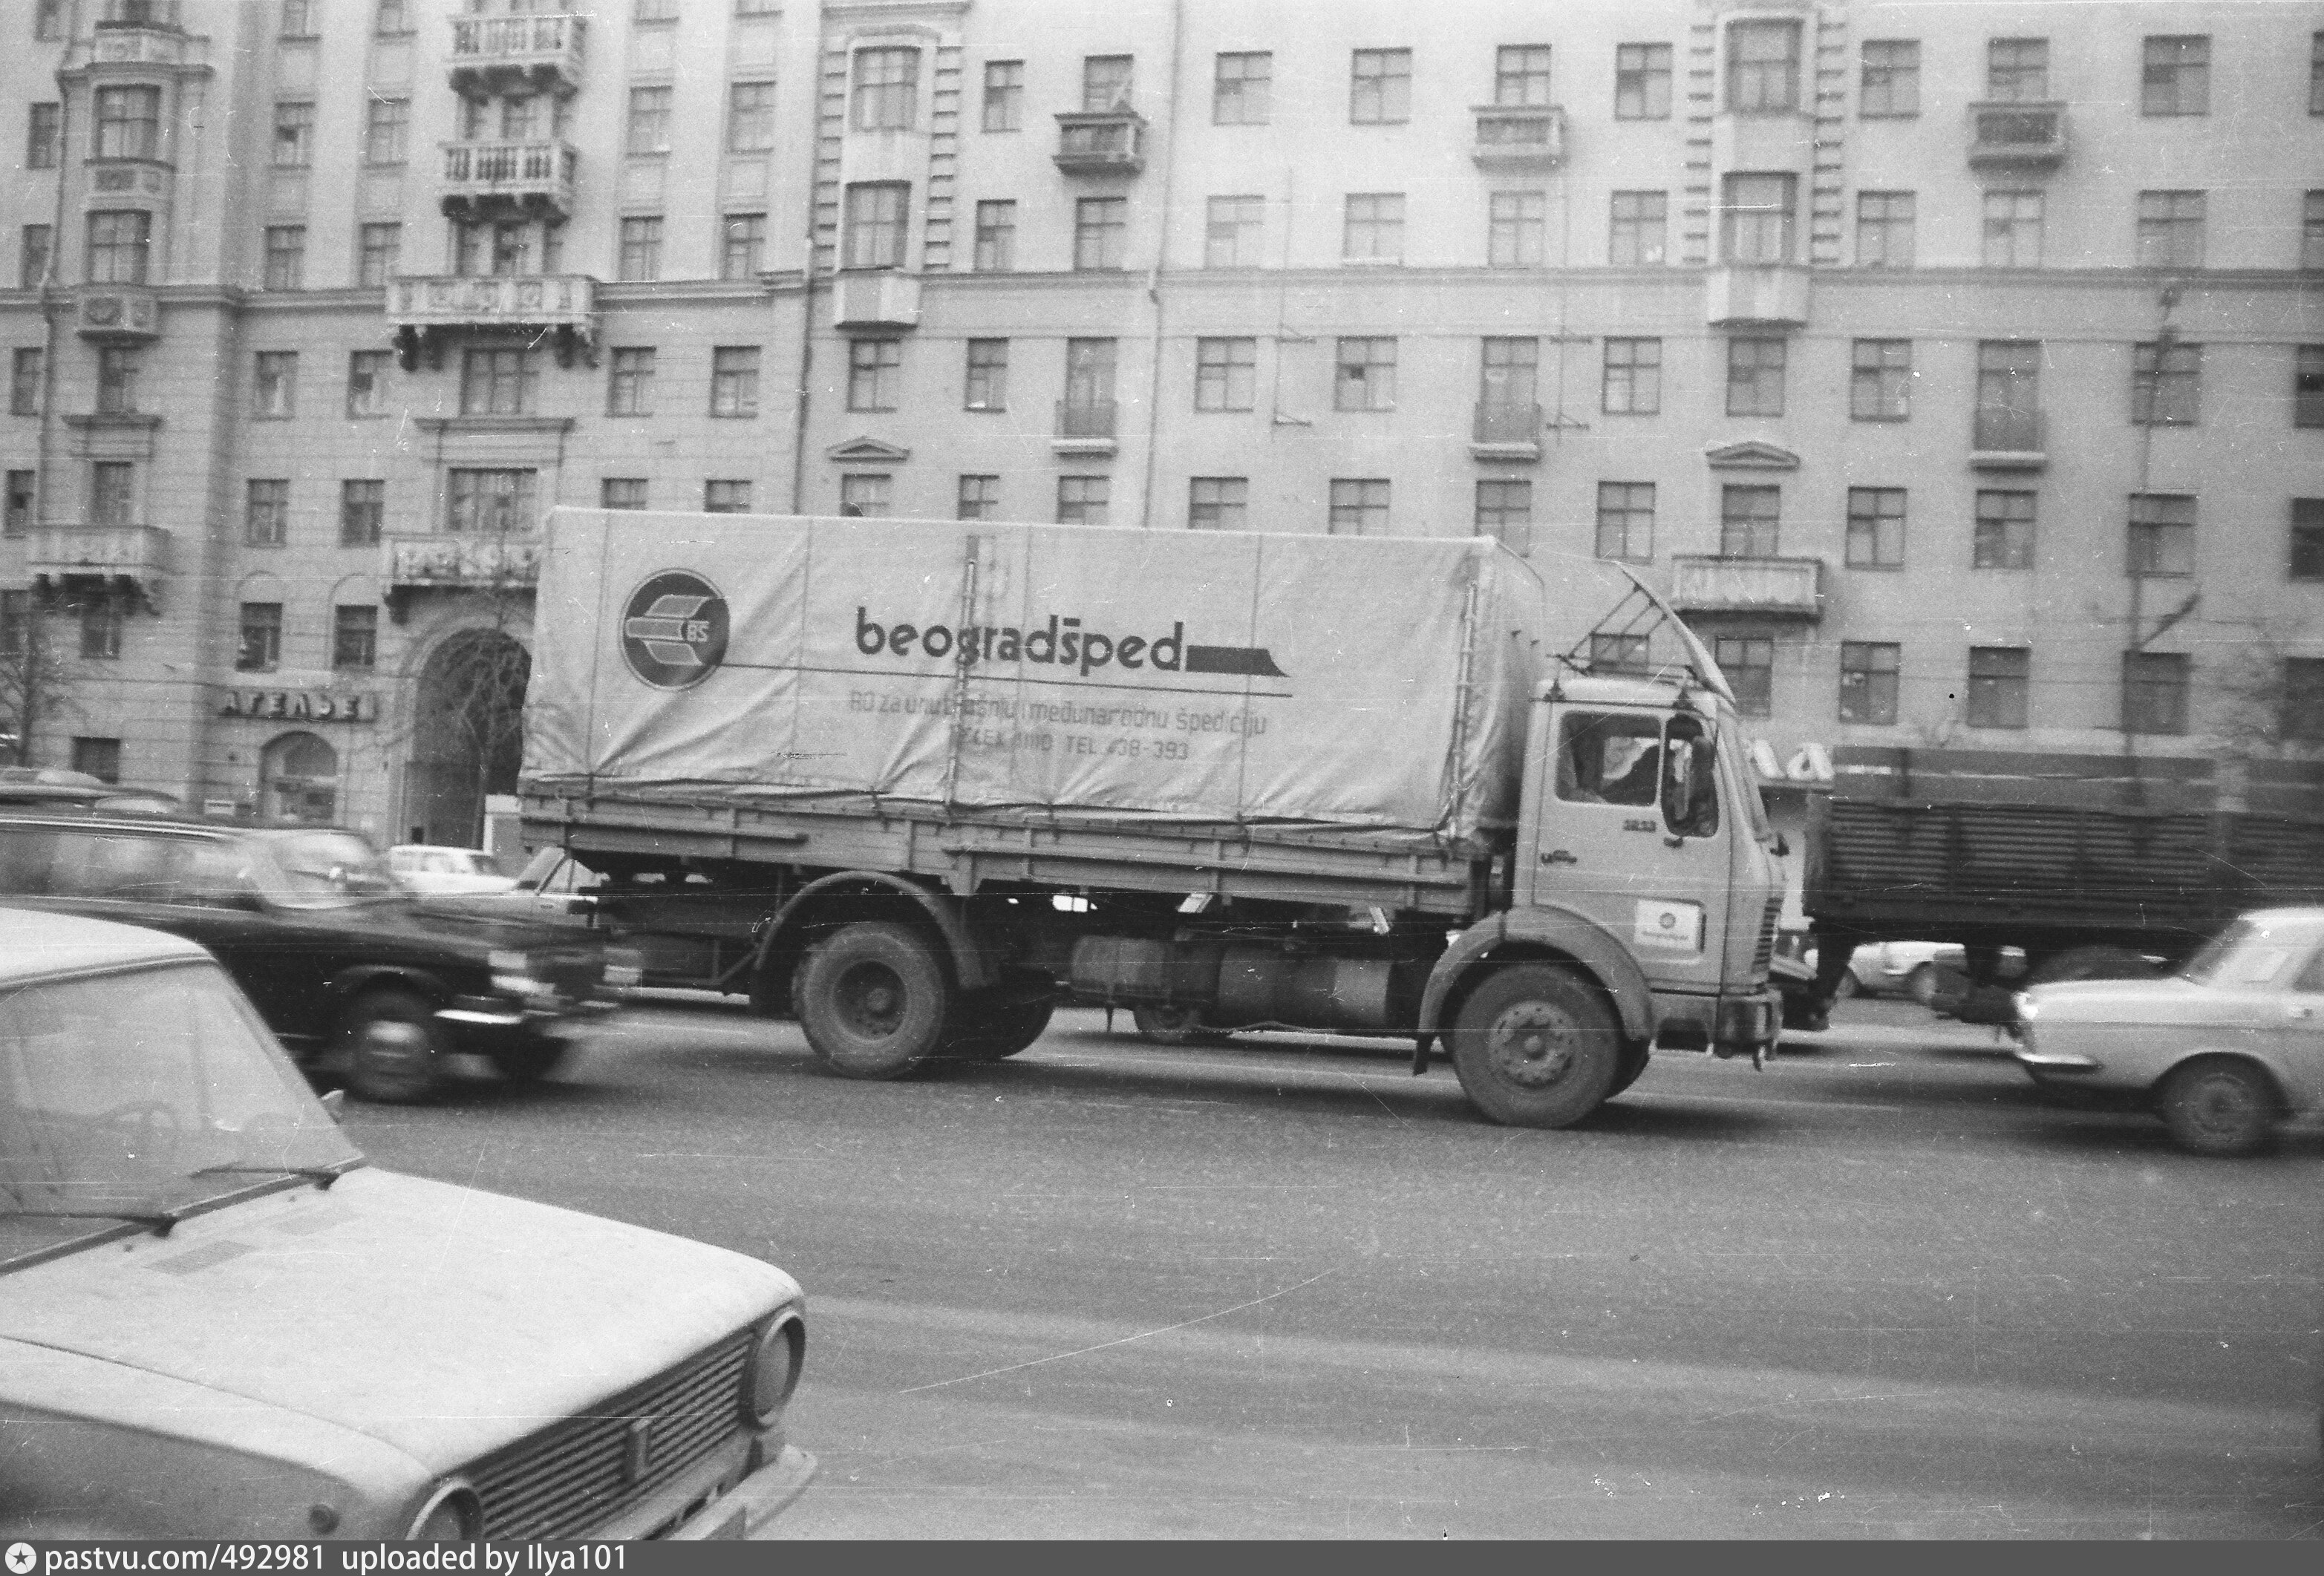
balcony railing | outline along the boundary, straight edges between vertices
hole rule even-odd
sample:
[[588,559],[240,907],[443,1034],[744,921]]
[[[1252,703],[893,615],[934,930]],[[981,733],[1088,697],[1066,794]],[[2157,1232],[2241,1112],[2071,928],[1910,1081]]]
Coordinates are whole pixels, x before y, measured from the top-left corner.
[[1057,401],[1053,449],[1059,454],[1111,454],[1115,450],[1118,408],[1113,401],[1067,400]]
[[1053,160],[1061,171],[1070,174],[1132,174],[1143,170],[1146,121],[1133,110],[1123,108],[1111,111],[1064,113],[1056,115],[1060,128],[1059,145]]
[[1746,614],[1818,620],[1822,612],[1820,558],[1748,558],[1680,555],[1674,558],[1672,604],[1678,612]]
[[2043,413],[2036,410],[1989,407],[1979,409],[1975,414],[1971,465],[1983,469],[2040,469],[2046,464],[2046,425]]
[[1969,161],[1973,167],[2048,168],[2061,162],[2066,152],[2066,104],[2061,103],[1982,102],[1969,106],[1972,134]]
[[146,343],[160,333],[159,294],[150,286],[106,284],[78,287],[74,326],[80,337],[120,344]]
[[1471,456],[1483,459],[1537,461],[1541,454],[1542,407],[1536,402],[1478,401],[1473,410]]
[[441,205],[446,213],[456,218],[484,218],[498,214],[562,219],[573,213],[577,153],[571,145],[560,140],[525,142],[465,142],[442,144],[445,157]]
[[1520,107],[1480,106],[1474,107],[1475,133],[1472,159],[1477,167],[1491,169],[1553,169],[1564,160],[1565,118],[1562,106]]
[[180,26],[180,0],[101,0],[93,24],[96,28],[150,28],[177,30]]
[[516,93],[574,93],[582,86],[586,21],[577,14],[453,17],[453,46],[449,64],[450,83],[455,91],[471,97]]
[[458,534],[388,536],[382,539],[381,576],[391,594],[433,589],[481,590],[530,590],[537,583],[542,548],[539,537],[500,533],[476,535]]
[[28,543],[27,569],[33,580],[55,588],[102,586],[127,590],[152,606],[156,601],[159,585],[169,566],[170,532],[157,526],[93,524],[45,525],[33,531]]
[[553,338],[561,364],[569,364],[575,354],[594,358],[596,322],[594,278],[588,275],[410,276],[392,279],[386,292],[388,322],[404,355],[405,370],[416,370],[422,349],[438,350],[445,338],[463,334],[520,331],[535,337],[547,331]]

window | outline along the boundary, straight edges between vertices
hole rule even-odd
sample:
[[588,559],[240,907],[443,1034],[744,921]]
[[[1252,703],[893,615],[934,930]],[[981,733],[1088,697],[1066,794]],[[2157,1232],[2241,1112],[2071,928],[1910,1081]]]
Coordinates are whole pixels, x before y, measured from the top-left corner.
[[285,102],[275,105],[271,163],[277,169],[309,168],[312,162],[314,115],[315,106],[310,102]]
[[1613,191],[1610,201],[1610,232],[1609,263],[1614,265],[1658,265],[1665,262],[1667,198],[1665,191]]
[[1908,340],[1858,340],[1853,342],[1850,393],[1850,419],[1875,422],[1908,419],[1912,363],[1912,343]]
[[239,640],[235,667],[240,671],[272,671],[280,665],[282,605],[277,603],[244,603],[240,604]]
[[1004,338],[981,338],[967,340],[964,410],[981,411],[1001,411],[1007,409],[1007,378],[1010,342]]
[[296,352],[255,352],[253,388],[253,416],[260,418],[288,418],[295,414],[295,386],[299,355]]
[[632,20],[641,23],[659,23],[675,22],[678,14],[678,0],[632,0]]
[[1394,410],[1396,405],[1397,339],[1390,337],[1342,337],[1337,340],[1334,409],[1341,410],[1376,411]]
[[1000,503],[1000,477],[995,475],[964,475],[958,477],[956,498],[956,519],[965,521],[998,518]]
[[763,213],[741,213],[724,216],[722,229],[721,278],[727,280],[752,280],[762,270],[768,217]]
[[2152,268],[2200,268],[2203,265],[2206,196],[2202,191],[2141,191],[2138,200],[2136,240],[2138,266]]
[[653,383],[656,364],[656,350],[652,347],[620,347],[611,351],[607,410],[608,415],[639,417],[653,414]]
[[91,467],[91,512],[95,523],[109,527],[126,526],[134,523],[134,466],[131,462],[106,461],[94,463]]
[[1057,522],[1063,524],[1102,525],[1107,523],[1110,500],[1110,478],[1102,475],[1060,476],[1058,484]]
[[2037,190],[1989,190],[1983,195],[1983,265],[1989,267],[2034,268],[2041,264],[2044,194]]
[[1772,712],[1773,639],[1759,637],[1717,637],[1714,645],[1713,658],[1734,692],[1739,714],[1746,716],[1768,716]]
[[470,348],[464,355],[460,393],[462,415],[514,415],[529,413],[533,409],[537,371],[533,352],[516,348]]
[[[2324,271],[2324,190],[2310,190],[2303,193],[2301,243],[2298,267],[2303,271]],[[27,226],[28,239],[30,231],[39,226]]]
[[616,510],[642,511],[649,507],[648,479],[641,477],[605,477],[601,479],[601,507]]
[[1262,52],[1222,53],[1216,56],[1213,92],[1213,124],[1266,124],[1270,117],[1271,85],[1271,53]]
[[1263,231],[1264,198],[1258,196],[1232,196],[1208,198],[1204,266],[1210,269],[1259,266]]
[[1973,446],[1980,451],[2043,452],[2044,440],[2039,397],[2039,373],[2043,351],[2039,342],[1979,342]]
[[1399,194],[1350,194],[1345,200],[1343,232],[1343,261],[1401,262],[1403,251],[1405,198]]
[[1987,99],[2004,102],[2042,102],[2050,98],[2048,74],[2048,40],[2043,37],[1988,40]]
[[1602,558],[1645,562],[1653,558],[1653,534],[1655,503],[1655,483],[1600,482],[1597,488],[1596,555]]
[[1532,545],[1532,483],[1524,479],[1480,479],[1476,484],[1475,507],[1475,528],[1478,535],[1494,537],[1513,552],[1529,556]]
[[1912,116],[1919,114],[1920,57],[1918,41],[1866,41],[1862,47],[1858,115],[1864,118]]
[[631,88],[624,144],[626,152],[632,156],[658,154],[669,152],[673,88],[664,86]]
[[752,508],[752,483],[747,479],[711,479],[705,482],[705,512],[715,513],[748,513]]
[[2124,653],[2122,669],[2121,725],[2124,732],[2137,734],[2179,735],[2187,733],[2187,708],[2190,659],[2183,655],[2131,651]]
[[1845,561],[1848,567],[1860,568],[1897,568],[1904,563],[1905,489],[1851,486],[1849,490]]
[[731,153],[756,153],[772,150],[775,139],[775,84],[770,81],[745,81],[730,84],[725,150]]
[[26,534],[32,526],[36,497],[36,473],[29,469],[15,469],[5,472],[5,494],[0,494],[0,536],[14,538]]
[[[123,604],[109,595],[97,595],[82,603],[78,611],[78,654],[85,659],[118,659],[121,652],[124,620]],[[83,744],[114,743],[113,769],[117,780],[118,762],[117,741],[75,740],[75,770],[91,770],[79,764]]]
[[1116,271],[1123,266],[1127,221],[1127,198],[1094,198],[1076,199],[1074,248],[1074,266],[1076,271]]
[[1594,633],[1590,637],[1589,667],[1592,673],[1645,677],[1651,673],[1651,642],[1650,636]]
[[51,102],[31,104],[28,113],[26,150],[24,166],[28,169],[57,168],[59,158],[59,142],[61,119],[61,104]]
[[[121,778],[122,740],[116,738],[78,736],[71,741],[71,770],[93,776],[108,784],[118,784]],[[114,650],[105,655],[118,655],[117,639]],[[114,615],[118,622],[117,609]]]
[[2127,571],[2132,577],[2185,577],[2194,573],[2195,498],[2190,495],[2158,494],[2132,494],[2129,502]]
[[377,0],[374,27],[375,34],[392,36],[410,31],[408,11],[407,0]]
[[759,346],[722,346],[714,348],[710,413],[715,417],[753,418],[758,414],[758,393],[760,354]]
[[349,355],[345,413],[350,418],[368,418],[386,414],[385,396],[391,352],[381,350],[353,351]]
[[1194,477],[1190,481],[1189,529],[1240,531],[1247,528],[1248,479],[1241,477]]
[[375,547],[381,539],[384,517],[384,482],[377,479],[351,479],[343,481],[339,518],[339,542],[342,547]]
[[530,469],[455,469],[449,472],[449,506],[446,526],[451,532],[474,535],[524,534],[532,531],[537,519],[537,473]]
[[1481,340],[1480,401],[1489,410],[1521,412],[1530,424],[1537,397],[1539,340],[1531,336],[1489,336]]
[[39,289],[46,280],[53,251],[53,228],[48,224],[31,224],[23,226],[20,233],[19,288],[25,290]]
[[490,271],[493,276],[509,277],[537,272],[532,262],[533,228],[525,221],[500,221],[489,227]]
[[364,223],[359,229],[358,266],[357,283],[364,288],[385,288],[400,267],[401,223]]
[[1839,720],[1842,723],[1885,725],[1896,723],[1901,647],[1895,643],[1844,641],[1841,647],[1839,698]]
[[1909,268],[1914,265],[1915,195],[1911,192],[1858,192],[1855,259],[1858,267]]
[[1779,534],[1780,489],[1775,485],[1730,484],[1722,485],[1720,556],[1725,558],[1767,558],[1778,556]]
[[2025,570],[2033,568],[2035,534],[2035,493],[2029,491],[1981,490],[1977,493],[1972,567],[1979,569]]
[[1609,337],[1604,342],[1602,409],[1606,413],[1654,414],[1659,411],[1662,342],[1659,338]]
[[1133,69],[1133,56],[1093,56],[1084,58],[1082,111],[1085,113],[1110,113],[1130,108]]
[[659,216],[622,217],[619,228],[618,278],[624,281],[646,281],[659,280],[663,222]]
[[2285,742],[2314,743],[2324,741],[2324,658],[2286,658],[2283,663],[2279,732]]
[[256,479],[247,482],[244,544],[253,547],[281,547],[286,545],[289,511],[289,483],[287,479]]
[[853,57],[851,124],[855,131],[901,130],[915,125],[919,50],[908,46],[859,49]]
[[846,188],[844,243],[842,265],[848,268],[894,268],[903,265],[909,186],[899,182],[855,183]]
[[1534,267],[1543,264],[1545,250],[1545,194],[1539,191],[1493,192],[1489,198],[1489,263],[1492,267]]
[[133,346],[102,346],[98,348],[97,410],[103,414],[128,414],[137,412],[141,352]]
[[264,227],[262,287],[269,290],[295,290],[303,289],[303,263],[306,233],[305,226],[280,226]]
[[379,608],[375,605],[339,605],[334,607],[331,667],[337,671],[368,671],[376,665]]
[[9,413],[15,415],[32,416],[41,413],[45,353],[40,347],[20,347],[12,352]]
[[1024,70],[1022,60],[989,61],[984,68],[982,127],[986,132],[1006,132],[1020,130]]
[[403,98],[383,98],[374,97],[367,99],[364,152],[364,162],[374,166],[401,165],[407,159],[410,100]]
[[1246,337],[1207,337],[1198,339],[1194,406],[1197,411],[1250,410],[1254,408],[1256,339]]
[[2138,344],[2134,346],[2131,420],[2139,425],[2193,425],[2200,420],[2201,346],[2180,342]]
[[1724,180],[1725,199],[1721,211],[1721,259],[1731,263],[1784,263],[1793,257],[1795,177],[1786,174],[1729,174]]
[[849,341],[848,409],[853,411],[887,411],[895,410],[900,379],[901,340],[895,338],[858,338]]
[[1504,107],[1547,107],[1552,102],[1550,85],[1552,48],[1545,45],[1501,46],[1497,49],[1493,105]]
[[891,476],[887,474],[857,473],[842,475],[840,493],[840,515],[850,518],[883,516],[890,512]]
[[1408,49],[1389,50],[1358,50],[1352,55],[1350,116],[1351,124],[1402,124],[1409,120],[1410,106],[1411,53]]
[[1618,120],[1658,120],[1670,118],[1673,47],[1666,43],[1628,43],[1616,46],[1615,118]]
[[2309,87],[2308,107],[2310,115],[2324,115],[2324,32],[2318,32],[2311,36],[2310,76]]
[[1780,113],[1798,110],[1800,98],[1801,24],[1791,20],[1754,20],[1731,23],[1727,31],[1727,110],[1745,114]]
[[143,283],[147,278],[151,216],[143,210],[99,210],[88,216],[89,282],[105,283]]
[[1116,341],[1111,338],[1070,338],[1066,343],[1065,406],[1084,421],[1096,423],[1097,435],[1111,436],[1116,366]]
[[1330,534],[1363,536],[1385,534],[1388,529],[1390,483],[1384,479],[1334,479],[1330,482],[1327,525]]
[[973,265],[976,272],[1012,272],[1017,207],[1015,200],[982,200],[976,203]]
[[161,157],[161,89],[148,85],[99,88],[94,96],[95,138],[92,155],[98,159],[157,159]]
[[281,0],[280,34],[283,38],[300,38],[314,36],[314,0]]
[[2144,40],[2142,90],[2142,112],[2147,115],[2200,115],[2208,114],[2209,46],[2209,35],[2149,36]]
[[1972,727],[2022,729],[2027,726],[2027,702],[2030,676],[2030,652],[2026,648],[1981,647],[1969,649],[1966,723]]
[[2299,428],[2324,428],[2324,345],[2304,345],[2295,347],[2293,425]]
[[1784,409],[1784,375],[1787,345],[1781,337],[1736,337],[1729,339],[1726,413],[1730,416],[1781,416]]

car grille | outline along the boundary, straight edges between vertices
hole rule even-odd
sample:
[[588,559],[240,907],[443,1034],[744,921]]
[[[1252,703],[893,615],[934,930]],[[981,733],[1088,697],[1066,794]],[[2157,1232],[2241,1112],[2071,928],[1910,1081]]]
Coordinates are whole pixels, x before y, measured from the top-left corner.
[[480,1498],[483,1514],[482,1538],[497,1541],[539,1541],[578,1538],[643,1499],[742,1430],[741,1381],[754,1333],[747,1330],[691,1358],[641,1387],[578,1415],[567,1418],[475,1463],[466,1474]]
[[1752,973],[1755,978],[1764,976],[1770,967],[1778,922],[1783,904],[1781,896],[1768,899],[1765,908],[1752,963]]

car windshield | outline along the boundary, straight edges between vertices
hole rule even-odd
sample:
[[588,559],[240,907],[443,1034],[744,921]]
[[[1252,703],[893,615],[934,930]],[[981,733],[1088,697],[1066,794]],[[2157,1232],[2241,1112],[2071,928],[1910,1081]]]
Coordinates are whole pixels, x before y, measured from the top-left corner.
[[262,840],[272,858],[267,896],[288,907],[315,908],[342,907],[401,896],[403,890],[383,859],[364,838],[347,831],[317,830],[267,834]]
[[333,1175],[362,1159],[222,971],[206,961],[0,987],[0,1263],[132,1220],[150,1219],[300,1174]]
[[2298,933],[2287,933],[2281,925],[2273,930],[2259,920],[2246,916],[2233,922],[2199,950],[2179,971],[2180,977],[2194,982],[2219,987],[2264,985],[2275,979],[2303,948],[2305,938]]
[[497,877],[503,874],[493,854],[481,852],[473,852],[464,855],[469,873],[489,877]]

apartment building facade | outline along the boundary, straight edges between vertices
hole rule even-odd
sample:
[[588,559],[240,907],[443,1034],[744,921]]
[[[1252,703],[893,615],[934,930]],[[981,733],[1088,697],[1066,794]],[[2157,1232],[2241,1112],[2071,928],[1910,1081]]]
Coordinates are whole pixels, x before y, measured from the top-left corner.
[[[1794,4],[1534,6],[1472,0],[1426,19],[1383,1],[1137,0],[1099,8],[1054,0],[608,0],[594,6],[397,0],[69,0],[30,5],[0,69],[23,128],[0,341],[11,356],[5,641],[46,628],[60,705],[32,720],[39,754],[246,814],[331,816],[392,836],[471,836],[478,792],[511,770],[503,700],[532,623],[539,513],[549,504],[1041,520],[1164,529],[1499,536],[1560,585],[1593,558],[1627,562],[1711,639],[1750,710],[1771,780],[1813,779],[1840,743],[2257,760],[2300,777],[2324,733],[2324,4]],[[1655,663],[1665,649],[1610,628],[1588,642],[1601,664]]]

